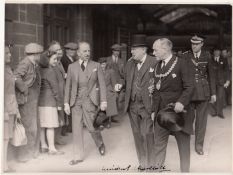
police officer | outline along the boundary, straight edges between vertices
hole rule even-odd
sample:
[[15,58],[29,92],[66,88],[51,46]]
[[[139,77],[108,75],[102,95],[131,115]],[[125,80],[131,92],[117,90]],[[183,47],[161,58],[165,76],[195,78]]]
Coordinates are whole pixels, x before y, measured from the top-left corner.
[[188,110],[189,114],[187,115],[191,115],[192,119],[196,119],[195,122],[195,151],[200,155],[204,155],[203,149],[204,139],[206,130],[208,110],[208,105],[209,99],[213,104],[216,100],[216,91],[215,80],[211,57],[210,53],[202,49],[204,42],[204,36],[196,35],[191,38],[191,45],[192,51],[185,52],[183,56],[187,61],[190,71],[189,76],[193,79],[194,83],[194,90],[193,94],[191,98],[191,105],[190,110]]
[[40,126],[39,126],[37,110],[38,110],[38,98],[40,90],[40,85],[41,81],[38,64],[40,59],[40,56],[43,51],[43,47],[36,43],[31,43],[27,45],[26,44],[25,49],[26,57],[22,61],[21,60],[14,73],[16,78],[15,86],[16,84],[16,90],[17,100],[19,105],[19,109],[21,116],[23,126],[24,126],[27,138],[27,144],[23,146],[18,147],[18,161],[25,162],[29,160],[38,156],[39,150],[39,131]]

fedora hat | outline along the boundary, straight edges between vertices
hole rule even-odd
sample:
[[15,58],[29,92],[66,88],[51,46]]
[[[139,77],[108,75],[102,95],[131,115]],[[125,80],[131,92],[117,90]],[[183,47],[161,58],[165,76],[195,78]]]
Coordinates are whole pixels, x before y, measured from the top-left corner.
[[109,119],[110,118],[106,115],[106,111],[104,111],[98,110],[96,114],[95,119],[93,123],[93,125],[95,129],[100,129],[98,128],[102,125],[105,125],[106,123]]
[[111,46],[111,49],[117,51],[121,51],[122,46],[118,44],[115,44]]
[[146,35],[142,34],[135,34],[137,35],[133,35],[132,38],[132,42],[131,47],[147,47],[146,39]]
[[166,107],[158,112],[157,119],[158,124],[162,127],[170,131],[179,131],[183,129],[185,123],[184,118],[182,114],[184,113],[180,112],[182,113],[176,113],[174,110],[174,105],[167,105]]

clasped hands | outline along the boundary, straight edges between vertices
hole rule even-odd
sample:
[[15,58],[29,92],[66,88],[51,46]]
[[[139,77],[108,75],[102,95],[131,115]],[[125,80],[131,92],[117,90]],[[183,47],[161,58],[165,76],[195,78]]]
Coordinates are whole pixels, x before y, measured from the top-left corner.
[[117,92],[119,92],[121,90],[122,86],[122,84],[115,84],[114,90]]

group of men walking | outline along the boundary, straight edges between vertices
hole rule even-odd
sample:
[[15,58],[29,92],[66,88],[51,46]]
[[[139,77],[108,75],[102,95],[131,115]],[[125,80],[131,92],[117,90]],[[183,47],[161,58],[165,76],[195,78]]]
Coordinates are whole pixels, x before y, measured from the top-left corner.
[[[190,166],[190,135],[193,134],[193,123],[195,120],[195,151],[200,155],[204,154],[203,148],[207,122],[208,108],[209,101],[214,104],[217,99],[217,107],[216,114],[223,118],[222,108],[221,95],[223,88],[229,86],[230,82],[229,78],[222,82],[216,81],[216,67],[219,76],[229,73],[225,66],[225,61],[218,60],[214,62],[212,56],[206,51],[202,49],[204,42],[204,37],[196,35],[191,38],[191,50],[178,57],[172,54],[173,44],[169,39],[165,38],[157,39],[153,44],[153,57],[147,54],[148,47],[145,35],[135,35],[132,39],[131,51],[132,57],[127,61],[126,65],[120,57],[120,50],[119,45],[112,46],[113,55],[107,58],[107,67],[115,72],[117,80],[113,90],[117,92],[124,92],[124,96],[119,96],[118,101],[124,101],[124,112],[128,113],[134,138],[137,155],[140,166],[145,168],[156,167],[159,169],[164,166],[166,151],[169,135],[174,135],[177,141],[180,157],[180,168],[182,172],[189,172]],[[91,50],[89,42],[81,42],[65,44],[66,56],[62,58],[61,47],[59,43],[55,43],[51,44],[48,50],[55,52],[59,58],[58,65],[62,81],[61,88],[63,92],[64,106],[63,110],[68,117],[64,117],[64,113],[60,111],[60,115],[63,115],[64,123],[69,123],[69,127],[63,127],[62,131],[62,135],[66,135],[68,131],[73,133],[73,158],[70,162],[70,165],[75,165],[85,160],[83,131],[85,126],[91,135],[101,156],[105,154],[105,145],[100,131],[93,126],[97,111],[106,111],[108,106],[106,92],[106,86],[103,72],[99,63],[91,60]],[[27,51],[28,59],[21,62],[15,72],[17,78],[16,83],[17,89],[23,94],[27,94],[28,98],[20,107],[20,111],[22,114],[22,121],[26,128],[28,139],[28,146],[32,147],[32,143],[38,146],[38,142],[35,138],[38,133],[34,130],[39,127],[36,122],[38,117],[34,116],[36,109],[32,113],[32,109],[37,107],[38,88],[40,83],[40,77],[37,73],[37,68],[38,58],[43,49],[38,44]],[[157,121],[158,113],[172,103],[173,107],[173,112],[184,118],[184,124],[179,131],[173,131],[163,127]],[[21,160],[26,162],[26,153],[21,153]]]

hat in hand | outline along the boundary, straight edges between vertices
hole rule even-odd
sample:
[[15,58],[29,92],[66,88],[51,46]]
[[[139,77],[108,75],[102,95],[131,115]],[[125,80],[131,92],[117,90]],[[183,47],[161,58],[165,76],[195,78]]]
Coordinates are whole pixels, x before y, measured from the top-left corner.
[[162,127],[170,131],[179,131],[183,128],[185,123],[182,111],[181,113],[176,113],[174,110],[174,105],[170,105],[170,104],[163,109],[158,112],[157,119],[158,124]]
[[95,129],[100,129],[98,128],[102,125],[104,125],[108,122],[109,118],[106,114],[106,111],[104,111],[98,110],[96,114],[95,119],[93,125]]

